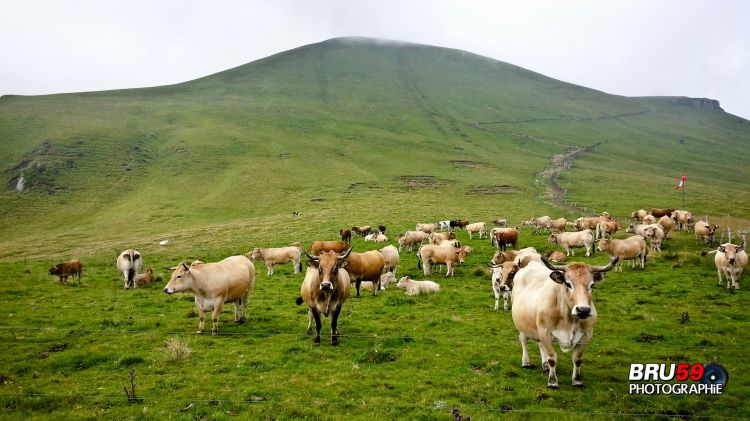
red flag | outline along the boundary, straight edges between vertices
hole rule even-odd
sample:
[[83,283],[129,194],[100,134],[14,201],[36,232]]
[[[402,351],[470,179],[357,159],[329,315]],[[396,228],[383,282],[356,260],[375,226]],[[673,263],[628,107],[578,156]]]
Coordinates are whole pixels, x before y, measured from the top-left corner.
[[681,189],[684,185],[685,179],[686,181],[686,177],[687,176],[683,175],[680,180],[679,184],[675,188],[676,191]]

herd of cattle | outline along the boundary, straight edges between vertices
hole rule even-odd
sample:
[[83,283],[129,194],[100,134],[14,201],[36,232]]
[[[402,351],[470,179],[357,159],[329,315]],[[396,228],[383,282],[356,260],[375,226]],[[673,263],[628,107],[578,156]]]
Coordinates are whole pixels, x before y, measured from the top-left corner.
[[[635,222],[626,226],[605,212],[598,216],[569,221],[545,216],[523,221],[521,225],[532,227],[535,233],[549,232],[548,242],[562,247],[566,252],[551,251],[541,255],[533,246],[516,250],[520,234],[519,227],[508,227],[505,219],[493,220],[494,227],[488,231],[486,223],[455,220],[416,225],[415,229],[397,236],[397,246],[389,245],[377,250],[354,252],[351,242],[353,233],[370,241],[379,241],[385,237],[386,227],[357,226],[338,231],[342,241],[313,241],[307,250],[299,243],[277,248],[256,248],[244,255],[231,256],[217,263],[194,262],[173,267],[171,277],[163,291],[168,294],[193,292],[199,315],[199,333],[203,332],[207,312],[212,312],[212,333],[217,334],[219,317],[226,302],[235,304],[235,322],[245,322],[249,297],[255,285],[255,262],[262,261],[271,277],[275,265],[292,263],[295,275],[303,271],[301,256],[307,256],[307,265],[297,304],[305,303],[308,308],[308,334],[312,334],[313,321],[315,325],[314,344],[320,344],[321,316],[330,318],[332,346],[338,344],[338,316],[353,284],[358,298],[361,288],[370,289],[374,295],[394,282],[402,250],[416,251],[417,264],[428,277],[436,266],[445,266],[446,277],[452,276],[456,265],[462,264],[473,248],[456,240],[455,229],[465,229],[472,241],[475,234],[481,239],[489,237],[495,252],[490,263],[496,311],[502,295],[505,310],[512,309],[512,319],[519,332],[523,367],[530,367],[527,342],[530,338],[538,342],[544,370],[548,375],[548,388],[559,388],[555,369],[558,358],[552,344],[557,341],[564,352],[573,351],[573,386],[582,386],[580,371],[583,352],[590,341],[597,316],[590,292],[595,284],[602,281],[606,272],[616,268],[622,271],[622,260],[631,260],[631,266],[644,269],[649,252],[659,251],[671,230],[694,231],[696,239],[706,245],[713,243],[719,227],[703,221],[694,221],[690,212],[673,209],[653,209],[633,212]],[[726,278],[727,289],[739,289],[739,280],[747,260],[744,240],[742,245],[722,243],[713,252],[721,286]],[[116,261],[117,270],[123,275],[126,290],[156,280],[151,269],[142,274],[143,257],[138,251],[132,249],[121,252]],[[596,239],[599,250],[612,256],[607,266],[594,266],[579,262],[555,265],[575,255],[575,248],[585,248],[587,257],[593,253]],[[437,293],[441,286],[429,280],[417,281],[404,276],[395,284],[409,295]],[[77,259],[50,267],[48,273],[59,276],[61,283],[74,274],[80,279],[83,265]],[[623,229],[633,235],[623,239],[613,239],[612,235]]]

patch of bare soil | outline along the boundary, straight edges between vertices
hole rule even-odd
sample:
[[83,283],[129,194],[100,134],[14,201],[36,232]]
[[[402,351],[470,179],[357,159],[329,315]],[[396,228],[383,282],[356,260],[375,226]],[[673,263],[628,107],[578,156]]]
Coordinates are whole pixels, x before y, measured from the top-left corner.
[[467,191],[468,194],[483,195],[491,195],[504,194],[515,193],[520,191],[519,189],[510,185],[495,185],[491,186],[476,186],[470,187]]
[[396,178],[395,180],[401,183],[403,188],[408,189],[418,189],[439,187],[451,184],[450,180],[440,179],[434,176],[420,175],[404,175]]

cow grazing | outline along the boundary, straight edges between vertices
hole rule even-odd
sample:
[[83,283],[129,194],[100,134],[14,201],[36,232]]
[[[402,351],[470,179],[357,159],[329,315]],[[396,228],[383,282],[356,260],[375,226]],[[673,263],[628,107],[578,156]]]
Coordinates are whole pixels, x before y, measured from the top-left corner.
[[491,235],[491,243],[492,247],[504,251],[509,246],[514,249],[516,248],[518,240],[520,236],[520,231],[516,228],[493,228]]
[[418,231],[424,232],[429,234],[438,229],[438,224],[436,223],[428,223],[426,224],[416,224],[415,230]]
[[567,256],[575,256],[575,248],[586,247],[586,257],[591,256],[594,240],[594,233],[587,229],[586,230],[575,232],[565,232],[549,235],[548,242],[557,244],[563,247],[566,251]]
[[389,245],[379,250],[379,251],[383,256],[385,260],[385,264],[384,269],[388,272],[395,274],[396,269],[400,261],[400,257],[398,249],[394,245]]
[[331,251],[323,253],[319,256],[314,256],[306,252],[305,253],[309,260],[306,274],[300,289],[301,296],[297,301],[298,306],[303,302],[308,305],[308,324],[307,333],[312,334],[312,323],[315,322],[316,335],[314,339],[314,345],[320,345],[320,332],[322,327],[321,314],[327,318],[330,314],[331,338],[331,344],[335,347],[338,343],[339,333],[337,329],[337,321],[343,304],[349,296],[351,284],[348,272],[344,269],[347,265],[347,259],[351,252],[351,247],[341,255]]
[[692,219],[692,215],[689,211],[681,210],[676,210],[671,213],[671,218],[676,226],[677,230],[682,231],[688,231],[690,223]]
[[431,275],[431,268],[433,264],[445,264],[447,269],[446,272],[446,277],[454,275],[454,265],[464,263],[465,256],[467,255],[467,248],[463,247],[430,245],[423,245],[417,253],[417,258],[418,268],[422,268],[425,276]]
[[351,227],[351,232],[356,234],[360,236],[360,237],[364,237],[372,231],[372,227],[370,226],[355,226]]
[[651,208],[648,212],[649,215],[652,215],[657,218],[661,218],[661,217],[666,215],[671,217],[672,213],[677,209],[669,208]]
[[642,224],[630,224],[626,230],[627,233],[633,233],[642,236],[647,240],[652,251],[661,251],[661,244],[664,238],[664,232],[659,224],[652,224],[648,225]]
[[195,297],[195,304],[199,314],[199,325],[197,333],[203,333],[206,315],[207,311],[212,311],[212,335],[218,334],[218,322],[225,303],[234,303],[235,309],[235,322],[245,322],[249,298],[255,283],[255,268],[252,261],[243,256],[232,256],[216,263],[206,263],[195,266],[189,266],[183,263],[177,266],[171,276],[170,280],[164,289],[164,293],[171,294],[185,292],[192,292]]
[[556,233],[565,231],[567,226],[567,220],[564,218],[559,218],[554,220],[550,220],[550,221],[547,227],[551,232]]
[[720,230],[720,227],[714,224],[709,224],[703,221],[697,221],[694,227],[694,231],[696,239],[703,242],[706,246],[715,241],[715,233]]
[[548,372],[548,388],[560,388],[556,373],[557,355],[553,346],[553,341],[558,341],[562,352],[573,350],[572,358],[574,367],[572,377],[573,386],[579,387],[583,386],[580,370],[583,352],[592,339],[593,329],[598,317],[592,298],[591,291],[595,284],[603,280],[605,273],[613,268],[617,261],[616,256],[605,267],[593,266],[576,262],[563,266],[555,266],[547,260],[529,262],[526,267],[521,268],[514,276],[512,294],[512,319],[519,332],[519,338],[522,348],[522,367],[531,368],[527,341],[530,339],[539,341],[543,372]]
[[644,210],[645,209],[641,209],[632,213],[631,212],[631,217],[635,219],[637,222],[641,222],[645,216],[649,215],[648,211]]
[[552,219],[548,216],[541,216],[543,217],[538,217],[522,222],[522,226],[528,226],[533,228],[533,233],[536,234],[540,233],[541,231],[545,229],[549,230],[549,227]]
[[489,266],[492,268],[492,280],[493,290],[495,297],[495,301],[494,310],[498,311],[499,305],[499,301],[501,294],[503,297],[504,304],[503,306],[505,311],[510,310],[510,302],[513,283],[513,278],[519,267],[517,263],[513,261],[506,261],[501,264]]
[[379,232],[372,232],[364,237],[365,241],[372,242],[380,243],[388,241],[388,237],[383,234]]
[[515,261],[518,251],[514,250],[506,251],[497,250],[494,254],[491,260],[490,265],[492,266],[501,264],[507,261]]
[[361,282],[368,281],[373,282],[373,284],[377,283],[377,286],[373,288],[373,296],[377,295],[377,292],[380,288],[380,277],[383,272],[385,265],[385,259],[381,253],[377,250],[373,250],[362,253],[352,252],[347,253],[345,269],[348,273],[351,280],[355,282],[356,292],[356,296],[360,298],[360,292]]
[[143,259],[141,254],[137,251],[133,249],[129,249],[122,252],[118,257],[116,261],[116,265],[119,272],[123,274],[125,283],[124,286],[125,290],[136,287],[135,278],[140,271],[143,265]]
[[596,228],[596,232],[595,239],[606,238],[610,237],[618,231],[624,227],[618,221],[612,220],[610,221],[601,221],[597,224]]
[[161,282],[161,276],[154,276],[152,268],[148,268],[145,273],[138,274],[136,278],[136,286],[140,286],[154,282]]
[[674,223],[671,217],[665,215],[665,216],[660,217],[656,222],[661,228],[664,234],[664,236],[666,239],[669,233],[672,229],[674,225]]
[[310,253],[314,255],[318,255],[324,252],[333,251],[337,253],[342,253],[350,247],[349,243],[341,243],[337,241],[314,241],[310,247]]
[[644,269],[648,250],[645,239],[639,235],[635,235],[622,240],[618,239],[603,239],[599,241],[598,248],[599,250],[608,254],[619,258],[618,262],[615,269],[622,272],[622,260],[631,260],[631,267],[635,267],[636,265],[640,265],[641,269]]
[[254,248],[252,251],[245,254],[246,257],[254,262],[257,260],[262,260],[267,268],[267,276],[273,275],[273,269],[275,265],[285,264],[289,262],[293,263],[294,274],[298,274],[302,271],[301,262],[301,253],[300,248],[293,246],[287,246],[289,247],[273,248]]
[[469,224],[464,227],[469,234],[471,239],[473,238],[473,234],[479,234],[480,239],[487,237],[487,230],[485,222],[478,222],[476,223]]
[[452,240],[456,238],[455,233],[451,232],[434,232],[436,233],[431,233],[429,236],[429,243],[432,244],[439,244],[443,241],[450,240]]
[[421,245],[425,240],[429,240],[429,234],[425,232],[421,231],[406,231],[405,233],[397,237],[397,242],[399,245],[399,252],[404,248],[408,248],[412,252],[414,245],[419,244]]
[[60,284],[64,284],[69,276],[77,276],[79,285],[82,273],[82,264],[78,259],[74,259],[69,261],[53,265],[49,267],[48,272],[49,275],[58,276]]
[[727,284],[726,286],[728,290],[734,289],[737,290],[741,288],[739,282],[744,268],[747,264],[748,260],[748,256],[743,246],[738,246],[731,243],[725,243],[718,247],[714,260],[718,273],[719,280],[718,284],[723,286],[722,274],[726,278]]
[[380,233],[385,234],[387,227],[384,225],[379,225],[378,230],[379,228]]
[[497,227],[506,227],[507,225],[507,219],[496,219],[492,221],[493,225],[494,225]]
[[[641,221],[644,224],[652,224],[656,223],[657,219],[657,218],[652,215],[647,215],[643,217]],[[667,216],[662,217],[663,218]]]
[[413,280],[407,276],[400,278],[397,284],[397,288],[405,290],[405,295],[412,296],[426,295],[439,292],[440,288],[439,284],[432,281],[426,280],[419,281]]
[[347,229],[341,229],[340,228],[339,233],[341,237],[341,242],[346,243],[350,243],[351,241],[351,230]]

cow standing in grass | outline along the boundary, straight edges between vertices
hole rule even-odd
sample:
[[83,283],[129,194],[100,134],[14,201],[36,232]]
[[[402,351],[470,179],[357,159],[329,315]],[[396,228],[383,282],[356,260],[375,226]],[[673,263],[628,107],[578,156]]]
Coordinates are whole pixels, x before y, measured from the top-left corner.
[[59,277],[60,284],[64,284],[69,276],[77,276],[79,285],[80,281],[82,272],[82,263],[78,260],[74,259],[66,262],[61,263],[51,266],[48,270],[48,275],[55,275]]
[[297,301],[298,306],[304,302],[308,305],[308,334],[312,334],[312,323],[315,322],[316,335],[314,339],[314,345],[320,345],[320,332],[322,327],[321,314],[326,317],[331,316],[331,344],[335,347],[338,343],[339,333],[337,329],[337,321],[343,304],[349,296],[351,285],[349,274],[344,268],[347,264],[347,258],[351,252],[351,247],[342,255],[332,252],[322,253],[318,256],[314,256],[306,252],[305,253],[309,260],[306,274],[300,289],[301,296]]
[[185,292],[192,292],[195,297],[195,304],[199,313],[199,327],[197,333],[203,333],[206,315],[207,311],[212,311],[212,334],[217,334],[219,318],[225,303],[233,302],[235,306],[235,322],[242,322],[246,321],[246,314],[249,298],[255,282],[255,268],[251,260],[243,256],[232,256],[216,263],[205,263],[189,266],[183,263],[177,266],[171,276],[170,280],[164,289],[164,293],[171,294]]
[[137,285],[135,281],[137,275],[140,271],[143,265],[143,259],[141,254],[137,250],[129,249],[122,252],[117,258],[116,263],[118,271],[123,274],[125,283],[124,286],[125,289],[135,288]]

